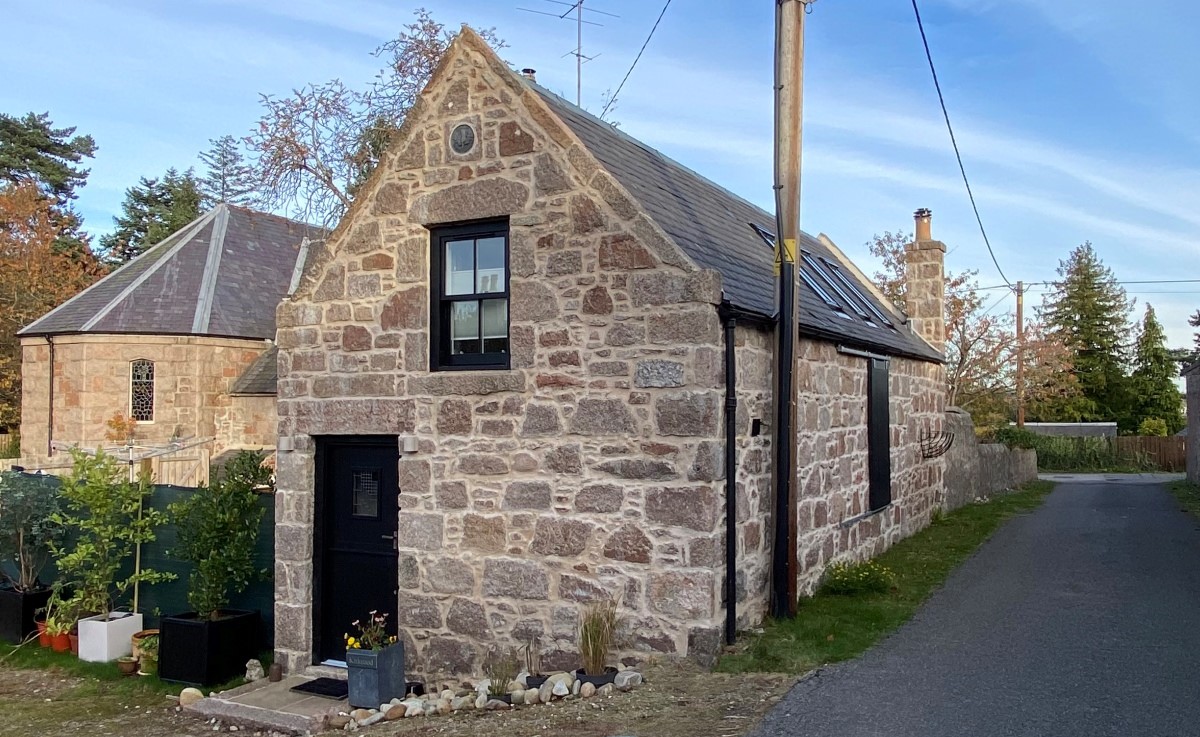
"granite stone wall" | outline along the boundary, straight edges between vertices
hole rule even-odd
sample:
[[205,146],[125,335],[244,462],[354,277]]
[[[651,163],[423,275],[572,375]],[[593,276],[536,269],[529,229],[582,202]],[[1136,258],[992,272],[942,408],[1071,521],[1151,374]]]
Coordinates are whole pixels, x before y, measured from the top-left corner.
[[[547,667],[574,665],[578,616],[590,602],[615,598],[622,614],[621,653],[628,656],[713,650],[718,645],[722,495],[722,333],[716,307],[721,298],[719,276],[694,266],[549,112],[482,46],[459,40],[390,151],[304,279],[295,298],[279,306],[279,430],[297,449],[278,458],[276,656],[292,671],[309,664],[313,647],[312,558],[315,436],[349,434],[389,434],[416,438],[418,450],[400,460],[398,617],[416,672],[432,675],[474,672],[491,644],[521,645],[538,636]],[[498,216],[509,221],[511,370],[430,371],[429,226]],[[463,121],[474,127],[478,141],[472,152],[458,156],[447,145],[448,132]]]

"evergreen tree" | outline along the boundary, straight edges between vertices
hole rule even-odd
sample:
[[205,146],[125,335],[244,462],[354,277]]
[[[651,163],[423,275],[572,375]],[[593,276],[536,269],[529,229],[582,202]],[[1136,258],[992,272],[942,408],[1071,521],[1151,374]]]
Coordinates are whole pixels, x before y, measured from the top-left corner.
[[88,237],[82,230],[82,220],[70,205],[77,189],[85,185],[89,170],[78,166],[82,159],[94,157],[96,146],[91,136],[75,136],[75,127],[55,128],[47,113],[29,113],[19,118],[0,113],[0,182],[15,185],[32,182],[43,195],[50,198],[54,206],[51,214],[57,233],[53,250],[74,259],[82,268],[94,261],[88,245]]
[[207,173],[199,180],[198,185],[206,208],[222,203],[246,206],[252,205],[255,199],[255,184],[252,169],[245,161],[237,141],[232,135],[226,135],[216,139],[210,139],[211,149],[198,155],[207,168]]
[[1185,423],[1182,410],[1182,399],[1174,381],[1178,373],[1177,367],[1166,345],[1166,335],[1152,307],[1148,303],[1143,320],[1142,329],[1135,346],[1135,368],[1132,375],[1132,387],[1135,400],[1135,415],[1130,423],[1139,427],[1144,420],[1156,418],[1165,422],[1168,434],[1174,434],[1184,427]]
[[117,266],[141,254],[199,216],[200,212],[201,196],[195,174],[189,169],[181,174],[172,167],[161,179],[141,177],[139,184],[126,190],[126,196],[122,206],[122,215],[114,218],[116,230],[100,238],[100,245],[106,261]]
[[1128,356],[1126,337],[1130,331],[1128,317],[1132,303],[1110,269],[1103,264],[1089,241],[1071,251],[1069,258],[1058,269],[1060,280],[1054,284],[1054,291],[1046,296],[1042,310],[1042,317],[1054,336],[1073,353],[1072,364],[1086,403],[1081,419],[1095,421],[1118,421],[1124,429],[1134,429],[1137,425],[1130,426],[1130,394],[1125,370]]

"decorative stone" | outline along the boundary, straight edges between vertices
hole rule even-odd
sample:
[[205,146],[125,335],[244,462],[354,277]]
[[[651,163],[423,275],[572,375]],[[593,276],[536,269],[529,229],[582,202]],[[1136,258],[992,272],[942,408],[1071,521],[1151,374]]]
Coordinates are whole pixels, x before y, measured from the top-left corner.
[[330,728],[336,730],[346,728],[353,719],[347,714],[337,714],[329,717],[327,723]]
[[486,710],[493,711],[507,710],[511,708],[510,704],[507,703],[498,699],[487,699],[484,696],[485,700],[485,704],[483,708]]
[[377,712],[372,714],[365,719],[359,721],[359,726],[365,727],[373,725],[385,719],[385,714]]
[[512,704],[519,704],[524,702],[525,689],[517,687],[509,691],[510,699]]
[[571,686],[568,686],[566,682],[560,681],[556,681],[552,683],[552,689],[551,691],[552,695],[562,697],[571,693]]
[[485,691],[484,693],[479,693],[476,698],[474,703],[476,709],[483,709],[487,704],[489,700],[487,695]]
[[405,717],[412,718],[424,715],[424,708],[423,704],[418,704],[406,706]]
[[463,696],[459,697],[455,697],[450,703],[452,711],[457,711],[474,708],[475,700],[472,696]]
[[394,704],[385,712],[384,719],[387,721],[395,721],[404,718],[407,713],[408,707],[403,704]]
[[643,564],[649,563],[652,544],[648,537],[636,526],[627,524],[623,526],[610,536],[603,549],[603,555],[610,559]]
[[554,684],[548,680],[542,684],[537,691],[538,697],[540,703],[550,703],[553,697],[552,691],[553,691]]
[[595,435],[626,435],[635,432],[635,422],[629,409],[622,401],[614,399],[585,398],[578,401],[575,413],[571,421],[571,432],[576,434]]
[[595,684],[588,682],[582,685],[579,692],[579,695],[584,698],[590,698],[595,696],[597,690]]
[[537,705],[540,701],[540,693],[538,689],[529,689],[524,692],[523,702],[527,705]]
[[350,716],[356,721],[361,722],[372,715],[372,710],[360,708],[350,712]]
[[186,708],[205,698],[203,692],[196,688],[189,687],[183,689],[180,693],[178,702],[180,706]]
[[535,600],[543,600],[548,598],[549,583],[546,572],[539,563],[524,561],[491,558],[484,561],[483,596]]
[[611,697],[615,690],[615,686],[611,683],[607,683],[600,686],[597,690],[597,696],[606,697]]
[[613,686],[617,689],[624,691],[628,691],[633,687],[640,685],[642,682],[642,677],[639,672],[632,670],[626,670],[617,673],[614,679]]
[[452,711],[450,699],[439,699],[436,703],[437,714],[447,714]]

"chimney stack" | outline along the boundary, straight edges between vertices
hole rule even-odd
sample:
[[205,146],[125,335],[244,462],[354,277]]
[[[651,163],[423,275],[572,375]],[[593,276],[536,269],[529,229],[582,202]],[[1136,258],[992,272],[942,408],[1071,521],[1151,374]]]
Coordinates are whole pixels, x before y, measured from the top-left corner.
[[931,239],[931,211],[925,207],[914,212],[915,230],[914,242],[905,246],[906,309],[912,331],[943,354],[945,350],[945,296],[944,259],[946,248],[944,243]]
[[523,68],[521,71],[521,75],[527,79],[531,81],[536,83],[536,70],[532,68]]

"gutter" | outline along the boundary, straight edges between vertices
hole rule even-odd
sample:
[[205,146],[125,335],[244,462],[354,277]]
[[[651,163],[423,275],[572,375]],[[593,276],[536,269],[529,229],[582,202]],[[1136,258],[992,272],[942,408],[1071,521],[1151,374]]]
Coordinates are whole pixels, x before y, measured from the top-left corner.
[[736,416],[738,403],[736,388],[736,357],[735,342],[737,319],[735,312],[725,300],[718,311],[724,327],[725,417],[724,461],[725,469],[725,617],[724,637],[727,645],[734,644],[736,637],[737,609],[736,583],[737,565],[737,544],[736,525],[737,521],[736,496],[737,451],[736,446]]

